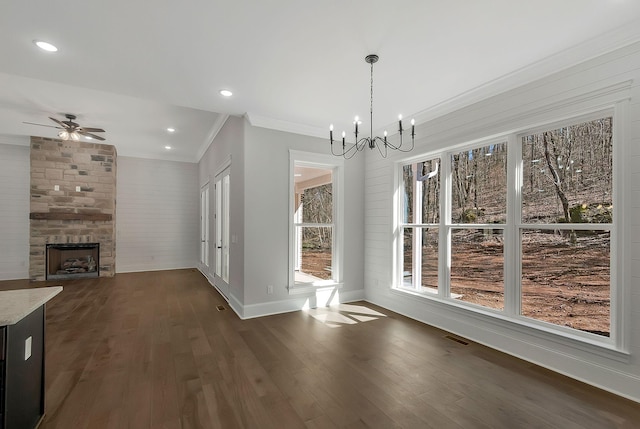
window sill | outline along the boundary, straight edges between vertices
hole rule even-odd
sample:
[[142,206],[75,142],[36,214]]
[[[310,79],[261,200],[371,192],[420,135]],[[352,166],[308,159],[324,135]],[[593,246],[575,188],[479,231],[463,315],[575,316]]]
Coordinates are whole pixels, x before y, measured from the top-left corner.
[[311,294],[325,291],[341,289],[344,283],[340,283],[331,281],[327,281],[325,282],[319,282],[312,284],[299,283],[295,285],[288,287],[288,291],[289,295],[307,294]]
[[432,292],[420,292],[403,288],[392,288],[391,293],[405,297],[410,296],[439,305],[446,306],[450,310],[464,316],[524,335],[535,337],[542,340],[553,342],[558,344],[619,362],[628,363],[630,356],[629,352],[615,347],[612,340],[608,337],[596,338],[595,334],[584,333],[560,326],[556,326],[549,323],[538,321],[521,316],[509,316],[498,310],[480,307],[450,298],[442,298]]

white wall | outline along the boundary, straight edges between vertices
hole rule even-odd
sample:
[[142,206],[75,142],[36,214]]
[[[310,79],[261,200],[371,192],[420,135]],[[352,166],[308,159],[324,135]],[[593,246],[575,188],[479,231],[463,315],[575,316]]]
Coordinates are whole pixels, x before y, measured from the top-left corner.
[[198,168],[196,163],[189,163],[143,159],[119,156],[117,161],[116,230],[116,272],[146,271],[196,267],[199,255],[199,213]]
[[615,208],[623,211],[620,236],[628,250],[617,255],[622,261],[624,268],[618,280],[626,285],[628,294],[623,297],[628,306],[626,317],[626,352],[610,351],[552,334],[542,335],[533,329],[463,309],[457,309],[435,300],[412,296],[391,290],[392,272],[392,201],[394,164],[399,158],[383,160],[374,156],[368,157],[365,175],[366,230],[365,239],[365,279],[367,300],[432,325],[436,326],[630,398],[640,402],[640,248],[640,85],[640,44],[635,44],[494,97],[423,124],[417,130],[420,140],[412,155],[415,155],[545,121],[551,116],[571,113],[570,104],[585,94],[601,91],[598,97],[580,102],[585,107],[596,99],[615,98],[611,86],[633,80],[622,93],[629,97],[628,112],[629,125],[618,149],[623,151],[621,170],[624,174],[617,183],[623,188],[622,203]]
[[[328,140],[251,126],[245,123],[245,250],[244,258],[245,274],[244,317],[248,317],[300,309],[308,299],[313,302],[314,294],[290,295],[288,291],[289,248],[289,150],[329,154]],[[362,222],[364,211],[364,157],[360,154],[352,159],[344,162],[344,202],[345,208],[344,233],[344,285],[339,291],[341,302],[364,298],[364,226]],[[274,294],[267,294],[267,285],[274,285]]]
[[14,145],[15,140],[0,136],[0,274],[0,280],[21,279],[28,279],[29,243],[30,175],[30,148],[26,137],[26,146]]

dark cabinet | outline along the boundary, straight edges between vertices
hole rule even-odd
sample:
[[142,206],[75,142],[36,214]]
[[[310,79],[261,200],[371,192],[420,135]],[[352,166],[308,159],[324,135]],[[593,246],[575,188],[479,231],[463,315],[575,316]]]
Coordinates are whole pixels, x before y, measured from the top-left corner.
[[35,428],[44,414],[44,304],[14,324],[0,327],[0,429],[28,429]]

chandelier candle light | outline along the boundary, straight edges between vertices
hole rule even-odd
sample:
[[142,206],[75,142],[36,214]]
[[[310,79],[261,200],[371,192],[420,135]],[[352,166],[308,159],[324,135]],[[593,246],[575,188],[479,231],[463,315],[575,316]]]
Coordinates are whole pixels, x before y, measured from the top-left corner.
[[355,130],[355,143],[347,145],[345,140],[346,134],[344,130],[342,133],[342,148],[337,151],[334,147],[333,130],[333,124],[330,125],[330,133],[331,151],[334,156],[341,156],[346,159],[350,159],[358,152],[364,150],[365,146],[371,149],[377,148],[382,157],[386,159],[389,149],[403,152],[408,152],[412,150],[414,146],[415,134],[415,120],[411,119],[411,146],[408,148],[403,148],[403,134],[402,115],[398,116],[399,136],[399,144],[396,145],[387,140],[387,130],[384,131],[384,137],[373,136],[373,64],[378,61],[379,57],[374,54],[365,56],[365,61],[369,64],[371,69],[370,92],[370,136],[358,139],[360,119],[357,115],[354,120]]

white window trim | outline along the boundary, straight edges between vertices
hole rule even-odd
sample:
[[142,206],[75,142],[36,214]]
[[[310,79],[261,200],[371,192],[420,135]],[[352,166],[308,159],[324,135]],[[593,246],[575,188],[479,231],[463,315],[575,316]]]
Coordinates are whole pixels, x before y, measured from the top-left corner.
[[[622,82],[544,107],[540,107],[497,124],[509,130],[483,139],[477,139],[397,161],[394,166],[393,219],[394,231],[392,292],[404,295],[413,295],[427,300],[447,304],[453,311],[462,311],[469,315],[476,315],[486,321],[507,325],[511,328],[565,344],[567,339],[573,347],[619,361],[627,361],[629,357],[629,345],[630,295],[628,267],[624,266],[623,255],[628,254],[630,243],[622,232],[627,225],[624,218],[629,204],[622,196],[626,194],[625,179],[625,144],[627,136],[630,82]],[[450,155],[461,149],[494,143],[498,140],[507,141],[508,149],[508,162],[512,167],[507,177],[507,221],[505,233],[517,238],[521,226],[532,227],[536,225],[521,224],[520,213],[521,149],[517,138],[543,127],[547,129],[555,124],[565,125],[604,116],[613,116],[613,203],[615,208],[613,223],[604,228],[611,231],[610,268],[610,318],[611,330],[609,338],[525,317],[520,315],[520,282],[516,281],[517,287],[508,287],[520,275],[519,258],[512,255],[520,250],[515,238],[505,240],[505,311],[498,311],[449,298],[450,246],[439,246],[439,257],[445,263],[439,263],[438,293],[427,293],[403,287],[402,274],[403,266],[401,192],[396,192],[402,185],[402,167],[413,162],[441,157],[441,224],[440,239],[446,244],[451,230],[450,195],[451,179],[443,180],[445,175],[450,178],[451,172]],[[513,124],[523,124],[515,128],[508,128]],[[519,165],[513,169],[517,159]]]
[[[297,294],[314,293],[325,288],[341,288],[343,284],[344,213],[343,197],[344,193],[344,159],[327,155],[293,150],[289,150],[290,165],[289,170],[289,210],[288,214],[289,232],[289,242],[288,290],[289,294]],[[295,205],[294,190],[295,186],[294,179],[295,165],[316,168],[332,169],[333,208],[332,241],[332,279],[312,283],[295,283],[295,222],[294,215]]]

